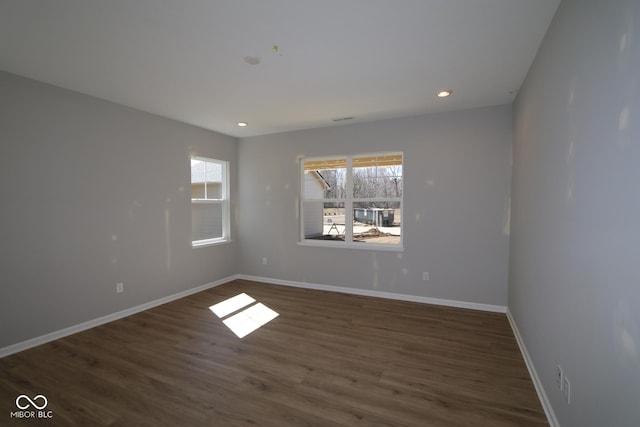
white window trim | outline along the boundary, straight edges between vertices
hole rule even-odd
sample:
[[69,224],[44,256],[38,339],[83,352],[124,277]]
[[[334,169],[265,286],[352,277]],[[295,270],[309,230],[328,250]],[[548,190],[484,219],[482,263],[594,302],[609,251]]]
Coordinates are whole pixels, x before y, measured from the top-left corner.
[[205,247],[222,245],[231,243],[233,241],[230,239],[220,238],[217,238],[213,239],[207,239],[196,241],[192,241],[192,248],[201,248]]
[[230,222],[229,178],[229,162],[222,160],[199,156],[191,156],[189,160],[197,160],[212,163],[220,164],[222,168],[222,199],[198,199],[190,198],[190,208],[194,203],[211,204],[218,203],[222,205],[222,230],[223,236],[214,238],[191,241],[192,248],[200,248],[225,244],[231,243]]
[[367,243],[353,242],[346,242],[316,241],[308,239],[304,239],[296,243],[298,246],[319,247],[324,247],[349,249],[381,251],[398,252],[404,252],[404,248],[402,243],[398,244]]
[[[403,159],[402,164],[402,176],[405,177],[404,153],[397,151],[392,152],[384,152],[364,153],[336,156],[317,156],[303,157],[299,158],[299,187],[298,191],[299,199],[299,220],[298,222],[299,234],[298,246],[320,247],[381,251],[404,252],[404,227],[400,235],[400,243],[396,244],[353,242],[353,219],[345,220],[345,241],[338,242],[321,240],[306,239],[304,235],[304,201],[309,199],[304,199],[304,164],[306,160],[326,160],[347,159],[347,176],[346,189],[347,197],[344,199],[318,199],[324,202],[330,201],[344,202],[345,206],[345,212],[353,212],[353,202],[366,201],[371,199],[359,198],[353,198],[352,159],[362,157],[392,155],[401,155]],[[395,201],[399,201],[401,208],[401,224],[404,224],[404,189],[400,198],[386,198],[383,200]]]

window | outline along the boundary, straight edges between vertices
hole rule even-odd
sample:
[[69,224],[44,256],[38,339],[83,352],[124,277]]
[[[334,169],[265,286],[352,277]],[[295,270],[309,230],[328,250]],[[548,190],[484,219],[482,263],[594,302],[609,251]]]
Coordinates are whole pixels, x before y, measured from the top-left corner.
[[192,247],[202,246],[224,242],[230,240],[229,229],[228,168],[228,162],[197,157],[191,157],[191,196],[192,218]]
[[372,154],[324,158],[307,158],[301,160],[301,212],[300,219],[301,243],[305,244],[375,249],[401,249],[402,243],[403,153],[379,153]]

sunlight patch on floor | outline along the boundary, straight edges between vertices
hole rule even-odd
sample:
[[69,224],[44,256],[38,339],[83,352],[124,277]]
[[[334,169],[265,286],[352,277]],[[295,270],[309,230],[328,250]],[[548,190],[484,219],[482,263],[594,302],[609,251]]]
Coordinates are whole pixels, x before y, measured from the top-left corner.
[[211,306],[210,305],[209,309],[220,318],[222,318],[252,303],[256,300],[245,293],[240,294],[219,303]]
[[261,303],[258,303],[243,311],[224,320],[223,323],[228,327],[240,338],[242,338],[277,317],[279,314]]
[[[209,307],[210,310],[220,318],[230,316],[223,320],[223,323],[240,338],[242,338],[269,322],[280,314],[261,303],[253,304],[257,300],[244,293],[242,293],[219,303]],[[238,312],[231,316],[228,315]],[[243,311],[236,312],[241,309]]]

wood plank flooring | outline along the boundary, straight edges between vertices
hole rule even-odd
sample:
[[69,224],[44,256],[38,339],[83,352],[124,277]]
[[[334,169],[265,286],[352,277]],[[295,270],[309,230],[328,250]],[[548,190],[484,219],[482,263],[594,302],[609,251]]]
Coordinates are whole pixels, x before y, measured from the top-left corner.
[[[235,280],[230,283],[29,350],[0,359],[0,425],[97,426],[323,426],[548,426],[547,421],[505,315]],[[207,307],[243,291],[280,314],[276,319],[240,340]],[[46,395],[53,418],[44,420],[10,419],[10,413],[16,411],[15,399],[19,395]]]

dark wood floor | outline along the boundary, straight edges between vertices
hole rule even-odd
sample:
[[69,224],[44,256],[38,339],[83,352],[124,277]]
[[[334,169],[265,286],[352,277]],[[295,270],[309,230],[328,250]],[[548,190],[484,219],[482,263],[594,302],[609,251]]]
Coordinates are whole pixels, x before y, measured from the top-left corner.
[[[280,286],[238,280],[168,304],[10,356],[0,359],[0,425],[95,426],[325,426],[547,426],[546,419],[505,315]],[[244,291],[281,315],[244,339],[238,339],[207,307]],[[53,419],[35,421],[10,419],[10,412],[16,411],[15,400],[19,394],[47,396]]]

